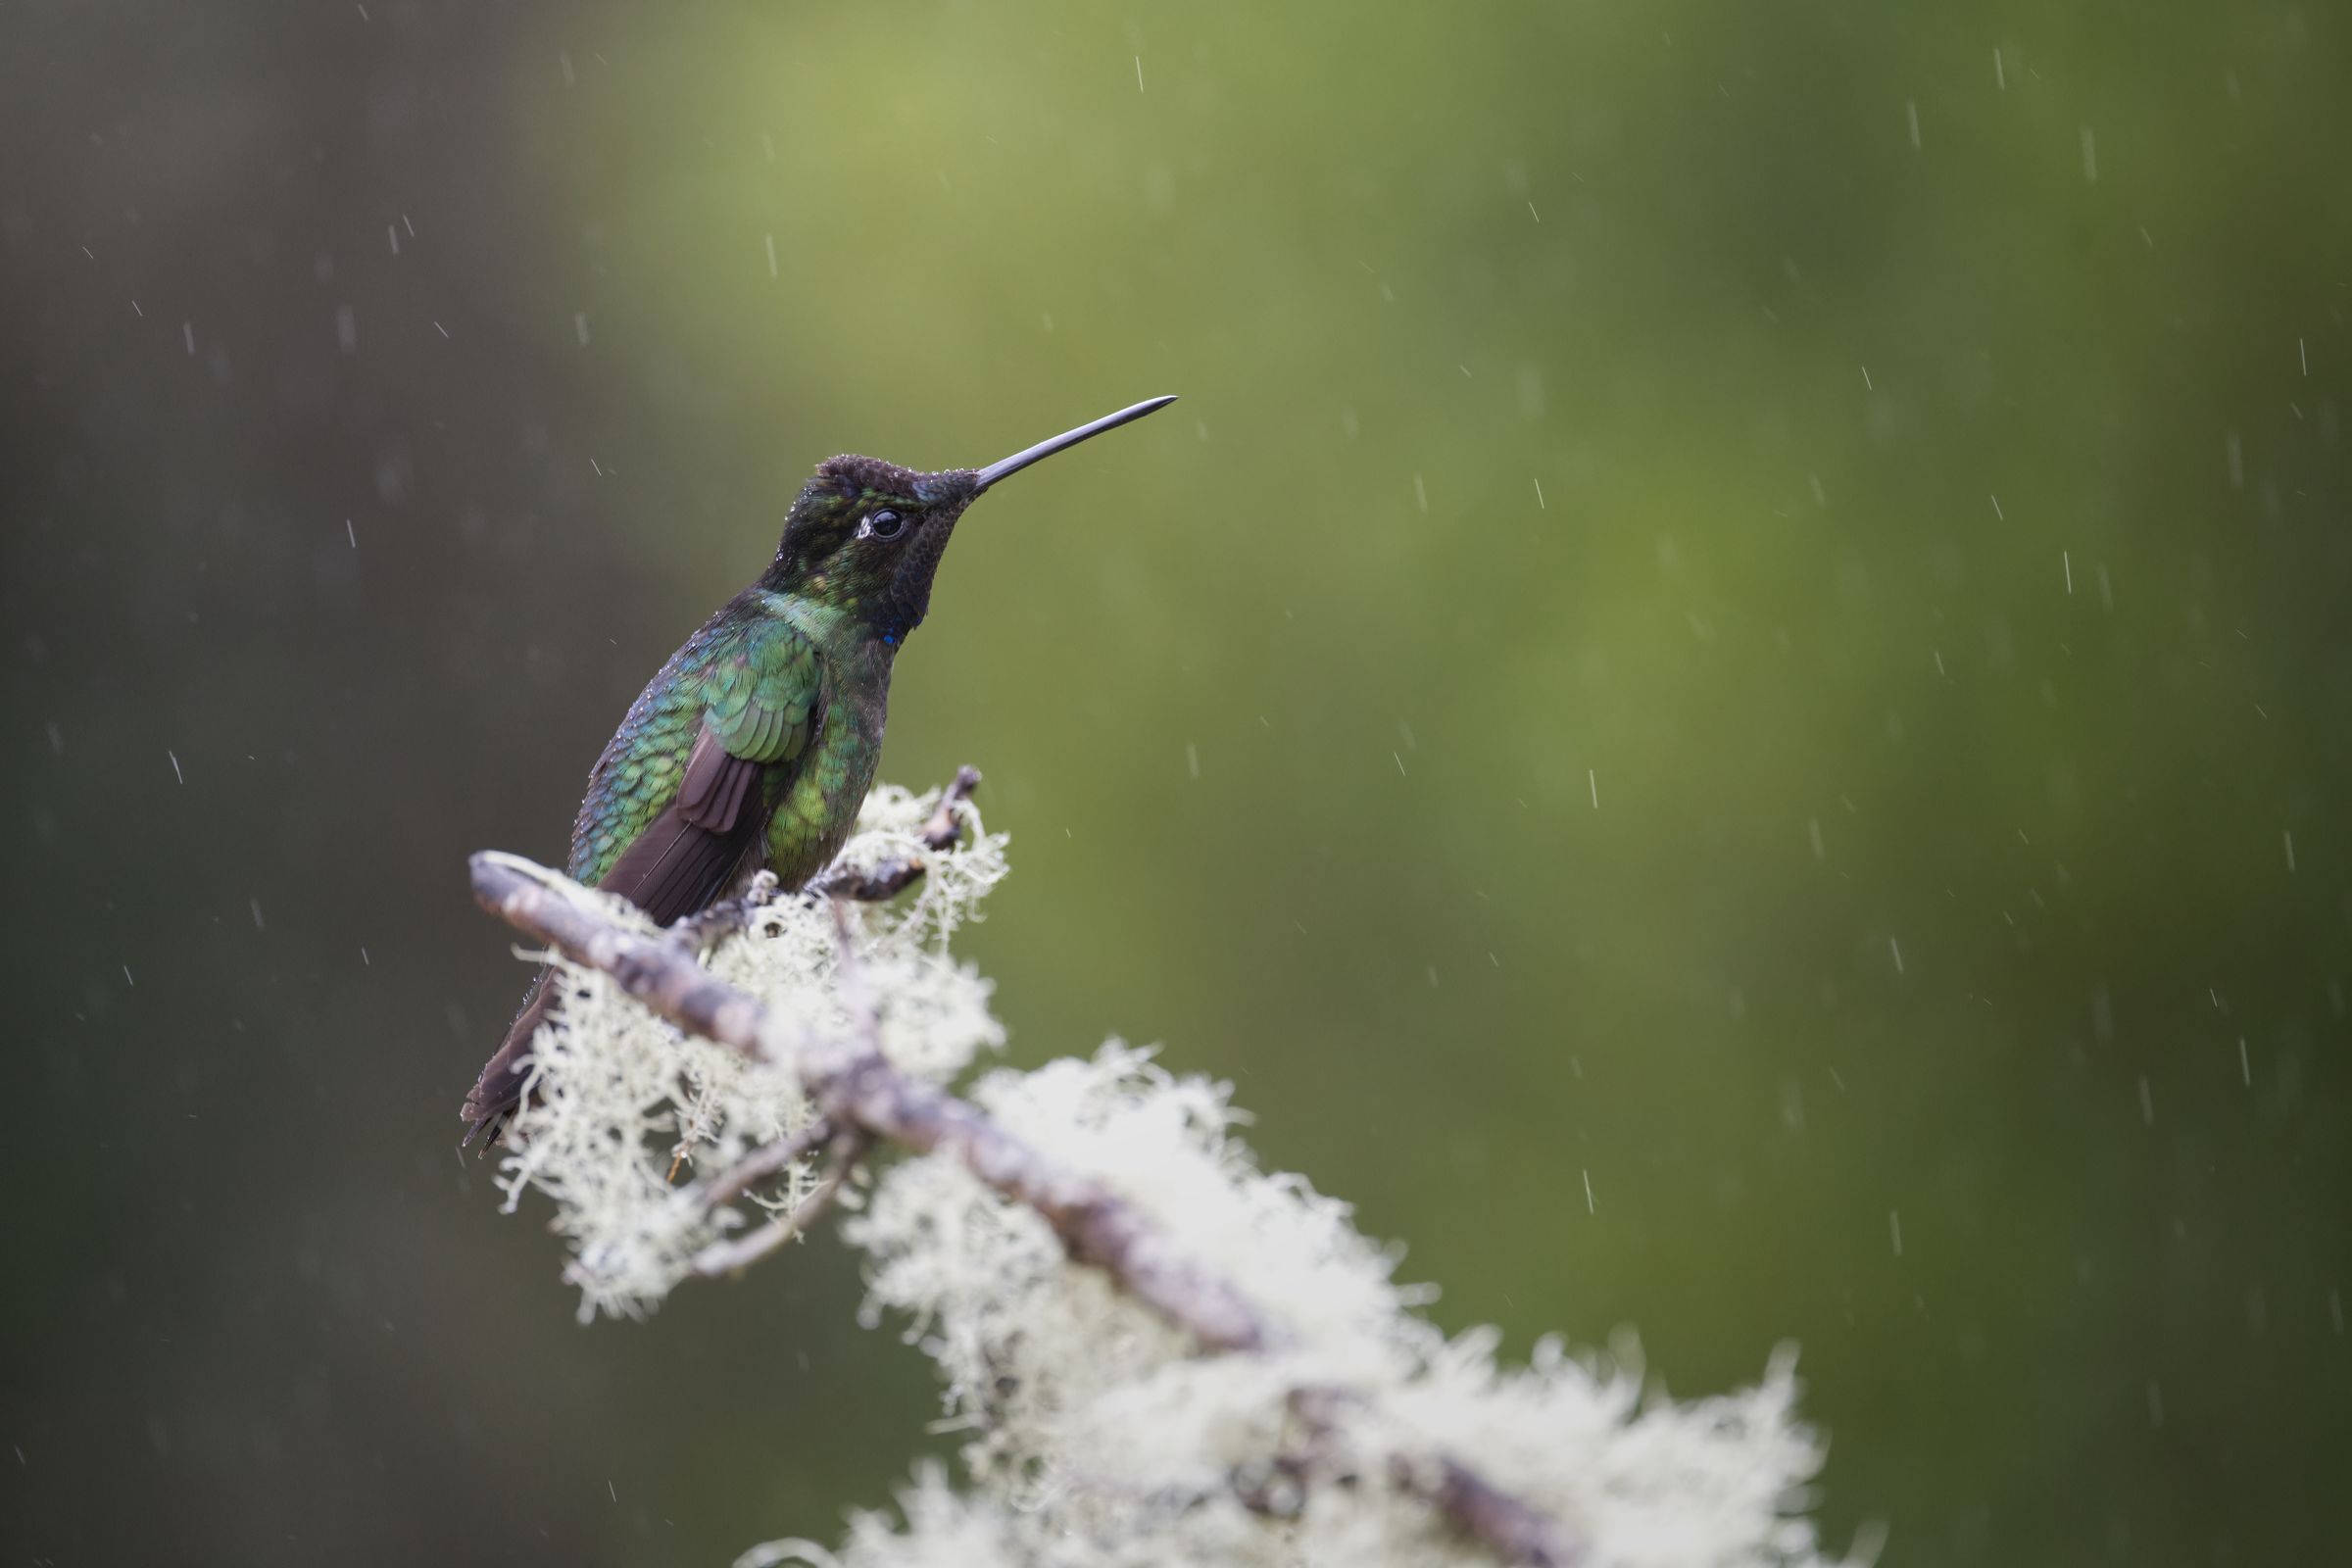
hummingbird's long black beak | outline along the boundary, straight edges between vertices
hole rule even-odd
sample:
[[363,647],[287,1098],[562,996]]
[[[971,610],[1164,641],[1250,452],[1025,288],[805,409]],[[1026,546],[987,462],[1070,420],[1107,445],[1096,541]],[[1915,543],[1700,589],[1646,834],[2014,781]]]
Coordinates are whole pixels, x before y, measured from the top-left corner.
[[1178,400],[1173,394],[1147,400],[1046,440],[978,470],[973,495],[984,492],[1000,480],[1028,466],[1045,458],[1072,447],[1100,434],[1136,420]]

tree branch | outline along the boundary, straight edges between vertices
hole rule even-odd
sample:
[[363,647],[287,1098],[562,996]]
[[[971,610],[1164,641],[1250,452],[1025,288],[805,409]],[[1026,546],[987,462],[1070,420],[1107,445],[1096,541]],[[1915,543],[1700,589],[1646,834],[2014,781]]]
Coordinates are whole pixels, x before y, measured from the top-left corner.
[[[835,1135],[837,1167],[801,1209],[832,1198],[854,1157],[844,1141],[892,1143],[913,1152],[950,1153],[985,1186],[1045,1217],[1074,1260],[1101,1268],[1126,1291],[1211,1351],[1251,1352],[1278,1345],[1284,1337],[1231,1281],[1198,1263],[1148,1215],[1096,1179],[1028,1146],[972,1103],[895,1069],[880,1050],[878,1021],[850,948],[846,914],[834,906],[844,954],[839,982],[858,1026],[858,1040],[847,1045],[813,1036],[705,970],[688,945],[626,928],[559,875],[520,857],[482,851],[469,860],[474,897],[485,909],[576,962],[608,973],[634,999],[675,1025],[756,1059],[792,1069]],[[1393,1459],[1392,1479],[1502,1562],[1530,1568],[1559,1568],[1573,1558],[1555,1523],[1449,1457]],[[726,1272],[764,1254],[799,1233],[800,1211],[747,1236],[711,1246],[697,1260],[698,1273]],[[808,1152],[797,1137],[757,1152],[705,1190],[706,1202],[749,1166],[755,1171],[736,1192]],[[954,840],[954,805],[979,778],[967,767],[931,823]],[[1331,1419],[1336,1402],[1317,1399],[1310,1421]]]

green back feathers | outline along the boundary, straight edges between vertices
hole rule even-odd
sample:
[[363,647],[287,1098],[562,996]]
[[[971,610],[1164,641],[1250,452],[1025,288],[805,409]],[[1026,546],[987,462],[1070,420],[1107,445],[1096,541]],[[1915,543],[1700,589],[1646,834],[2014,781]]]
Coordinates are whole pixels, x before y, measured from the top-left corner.
[[820,674],[815,652],[794,627],[781,619],[763,616],[746,625],[732,648],[713,661],[703,681],[707,723],[730,755],[766,764],[795,759],[806,745],[809,719],[818,696]]

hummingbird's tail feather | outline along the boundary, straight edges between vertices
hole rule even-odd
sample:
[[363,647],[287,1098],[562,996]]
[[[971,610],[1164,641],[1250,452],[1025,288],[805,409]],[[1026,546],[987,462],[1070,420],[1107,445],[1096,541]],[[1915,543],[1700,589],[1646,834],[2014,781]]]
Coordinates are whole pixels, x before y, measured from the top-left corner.
[[673,808],[642,832],[600,885],[600,890],[618,894],[642,909],[656,924],[664,926],[708,906],[732,882],[754,845],[751,833],[742,828],[719,834],[687,821]]
[[471,1125],[457,1147],[458,1153],[462,1154],[472,1146],[478,1138],[483,1140],[485,1150],[495,1146],[511,1114],[507,1112],[493,1114]]
[[[702,910],[722,895],[754,854],[764,812],[754,808],[760,797],[762,763],[728,754],[707,730],[690,756],[677,799],[638,835],[598,884],[600,890],[626,898],[661,927]],[[493,1142],[521,1104],[530,1048],[556,998],[555,971],[544,969],[497,1052],[485,1066],[460,1114],[472,1125],[461,1149],[482,1136]]]
[[529,1050],[541,1024],[546,1020],[555,999],[554,969],[542,970],[501,1045],[483,1068],[461,1110],[461,1118],[472,1124],[459,1147],[462,1151],[480,1137],[493,1145],[522,1102],[524,1078],[529,1064]]

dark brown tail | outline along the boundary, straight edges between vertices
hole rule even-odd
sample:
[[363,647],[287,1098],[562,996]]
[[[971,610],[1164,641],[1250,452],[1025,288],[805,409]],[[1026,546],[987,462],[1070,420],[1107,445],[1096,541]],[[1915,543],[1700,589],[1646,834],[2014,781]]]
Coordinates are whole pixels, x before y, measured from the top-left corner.
[[554,970],[543,970],[498,1050],[485,1065],[461,1110],[461,1117],[472,1126],[458,1148],[465,1149],[481,1137],[494,1144],[505,1124],[520,1106],[531,1043],[555,1001]]
[[[751,855],[764,819],[761,763],[730,755],[706,726],[689,757],[677,799],[636,837],[597,885],[637,905],[658,925],[664,927],[719,899]],[[520,1105],[531,1042],[555,1000],[553,971],[543,970],[502,1044],[485,1066],[460,1113],[472,1126],[460,1149],[486,1135],[492,1142]]]

